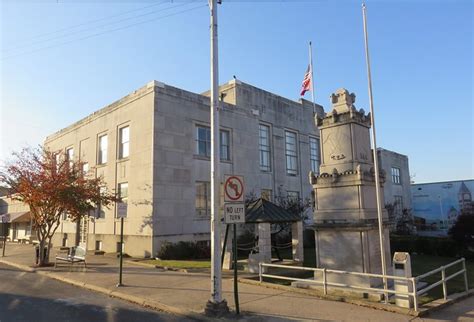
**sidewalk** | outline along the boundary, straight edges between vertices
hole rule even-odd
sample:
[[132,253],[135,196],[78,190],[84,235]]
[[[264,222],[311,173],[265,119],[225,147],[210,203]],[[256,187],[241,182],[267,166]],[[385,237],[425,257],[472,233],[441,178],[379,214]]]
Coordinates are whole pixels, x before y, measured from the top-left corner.
[[[123,281],[125,287],[117,288],[118,276],[118,259],[112,257],[87,255],[88,268],[85,272],[80,265],[69,272],[69,266],[64,264],[56,269],[52,267],[36,269],[37,273],[75,285],[104,293],[146,306],[180,315],[198,319],[206,319],[202,314],[205,305],[210,296],[210,278],[208,273],[187,273],[167,271],[124,262]],[[414,317],[400,314],[377,310],[346,303],[319,299],[312,296],[289,291],[267,288],[262,286],[239,283],[240,310],[245,313],[241,320],[261,320],[284,321],[290,320],[359,321],[413,321]],[[22,245],[8,244],[6,250],[6,257],[0,257],[0,262],[18,267],[22,269],[31,269],[34,258],[34,248],[30,245]],[[223,280],[223,295],[232,310],[234,309],[233,288],[233,281],[228,273]],[[54,259],[53,253],[50,260]]]

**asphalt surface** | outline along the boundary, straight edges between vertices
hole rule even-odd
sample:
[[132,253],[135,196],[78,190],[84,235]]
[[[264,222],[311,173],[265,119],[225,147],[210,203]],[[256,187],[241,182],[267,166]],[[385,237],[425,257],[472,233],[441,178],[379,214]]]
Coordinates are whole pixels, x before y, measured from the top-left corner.
[[52,322],[56,321],[67,322],[86,321],[127,322],[138,321],[142,322],[151,321],[183,321],[184,318],[152,310],[121,300],[60,282],[34,273],[24,272],[0,263],[0,322],[36,322],[45,321]]

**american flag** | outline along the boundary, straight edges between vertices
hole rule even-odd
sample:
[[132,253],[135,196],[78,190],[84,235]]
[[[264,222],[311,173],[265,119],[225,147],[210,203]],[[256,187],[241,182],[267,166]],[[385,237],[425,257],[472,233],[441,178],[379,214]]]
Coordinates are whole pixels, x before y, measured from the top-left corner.
[[304,96],[306,92],[311,90],[311,81],[312,83],[311,70],[310,66],[309,64],[303,80],[300,95],[303,96]]

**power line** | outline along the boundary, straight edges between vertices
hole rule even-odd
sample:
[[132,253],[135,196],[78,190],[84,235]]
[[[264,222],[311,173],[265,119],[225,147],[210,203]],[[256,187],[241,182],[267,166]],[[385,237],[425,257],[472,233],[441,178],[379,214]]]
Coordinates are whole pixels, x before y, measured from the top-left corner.
[[94,34],[64,42],[30,51],[25,52],[15,55],[8,56],[1,59],[1,60],[5,60],[15,58],[26,55],[53,48],[67,44],[99,36],[104,34],[113,32],[129,28],[135,26],[150,22],[159,20],[184,13],[188,12],[208,6],[206,3],[205,5],[201,5],[189,9],[183,10],[170,14],[151,19],[131,24],[121,27]]
[[69,30],[89,24],[93,24],[101,21],[110,19],[128,14],[133,12],[140,11],[146,9],[163,4],[164,3],[172,1],[173,0],[164,0],[166,1],[161,1],[148,6],[138,8],[126,11],[118,14],[112,15],[97,19],[88,21],[67,27],[63,28],[53,31],[41,34],[25,39],[12,44],[15,46],[19,43],[29,42],[30,41],[47,36]]
[[[17,46],[3,50],[6,53],[16,49],[21,48],[32,46],[48,42],[60,39],[69,37],[69,36],[82,33],[111,25],[117,24],[126,21],[146,16],[165,11],[173,9],[187,5],[187,2],[179,5],[169,7],[162,9],[155,10],[141,14],[110,22],[93,27],[77,30],[66,34],[53,37],[41,40],[36,41],[29,44],[25,44],[23,45]],[[159,4],[166,3],[163,2]]]

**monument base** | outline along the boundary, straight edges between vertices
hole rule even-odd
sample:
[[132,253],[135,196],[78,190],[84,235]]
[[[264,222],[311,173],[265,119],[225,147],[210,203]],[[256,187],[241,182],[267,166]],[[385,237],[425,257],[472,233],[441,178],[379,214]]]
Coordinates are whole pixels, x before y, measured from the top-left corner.
[[[378,227],[368,223],[364,225],[350,224],[327,224],[315,225],[316,262],[318,268],[323,268],[351,272],[382,274],[382,270],[380,246]],[[346,274],[328,273],[327,278],[328,282],[357,286],[372,287],[380,286],[383,282],[381,278],[375,278]],[[389,232],[388,228],[384,228],[384,241],[387,275],[391,275],[392,271],[391,264]],[[315,278],[322,281],[322,273],[315,273]]]

